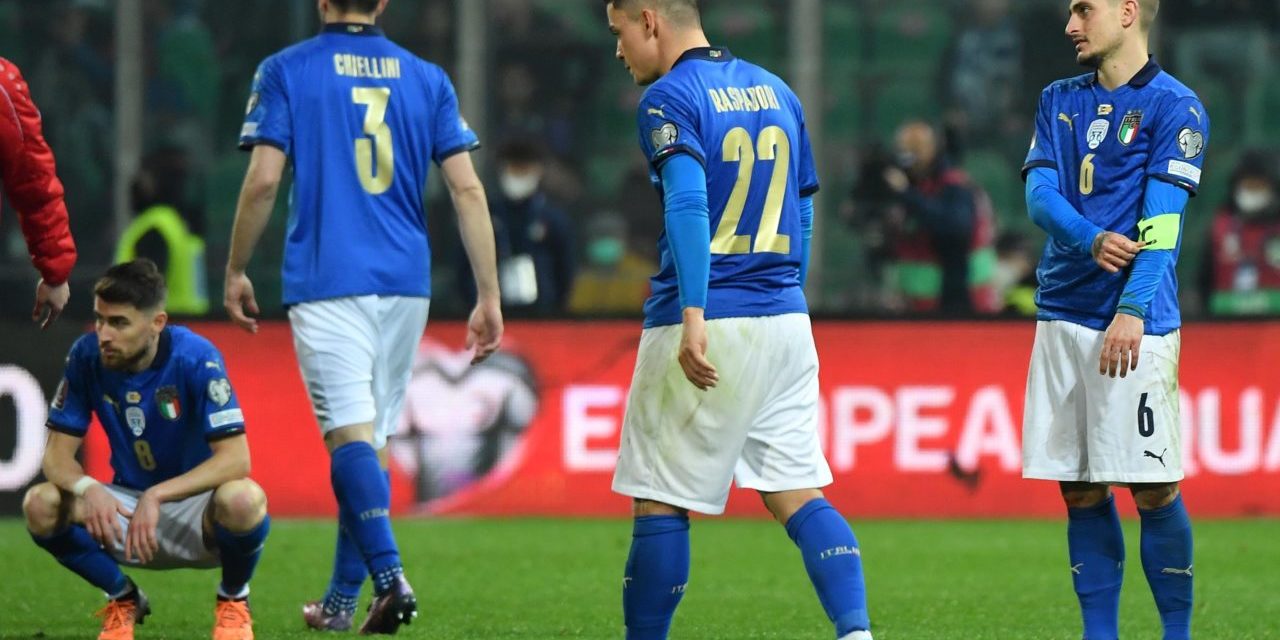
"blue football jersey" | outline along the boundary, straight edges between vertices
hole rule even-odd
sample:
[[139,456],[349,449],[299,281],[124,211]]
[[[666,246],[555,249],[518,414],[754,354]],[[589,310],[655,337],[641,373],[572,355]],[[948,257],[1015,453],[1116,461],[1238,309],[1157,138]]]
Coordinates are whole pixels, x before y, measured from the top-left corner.
[[[705,318],[768,316],[808,311],[799,279],[802,245],[799,199],[817,192],[819,186],[800,101],[781,79],[760,67],[734,57],[724,48],[700,48],[687,51],[669,72],[646,90],[637,113],[641,147],[649,160],[651,179],[661,194],[660,168],[665,161],[681,152],[695,157],[706,168],[711,242],[711,258]],[[682,322],[675,262],[665,233],[659,238],[660,270],[652,279],[652,293],[645,306],[646,328]]]
[[[1110,92],[1098,83],[1095,72],[1056,82],[1042,91],[1034,136],[1022,175],[1039,166],[1057,170],[1061,192],[1076,210],[1101,229],[1147,241],[1151,248],[1169,249],[1155,236],[1139,229],[1147,180],[1152,178],[1180,185],[1194,195],[1200,183],[1202,165],[1209,132],[1209,118],[1196,94],[1164,71],[1152,60],[1128,83]],[[1095,263],[1087,248],[1075,248],[1049,237],[1037,270],[1039,286],[1036,296],[1039,319],[1068,321],[1104,331],[1112,320],[1128,278],[1128,270],[1111,275]],[[1174,241],[1172,260],[1146,313],[1145,332],[1151,335],[1163,335],[1181,326],[1175,265],[1181,241]]]
[[384,37],[379,29],[368,25],[330,24],[317,36],[272,55],[261,64],[255,76],[239,145],[245,150],[262,143],[280,148],[292,160],[293,178],[283,271],[284,304],[358,295],[430,296],[430,255],[423,198],[430,164],[478,147],[478,139],[459,114],[456,93],[446,73],[436,65],[421,60]]
[[148,369],[137,373],[109,370],[102,365],[96,336],[90,332],[76,341],[67,358],[64,376],[52,402],[48,419],[48,428],[83,438],[94,414],[108,436],[115,484],[140,491],[187,472],[213,455],[208,442],[244,433],[245,427],[242,411],[228,379],[221,354],[208,340],[181,326],[171,326],[162,331],[154,361]]

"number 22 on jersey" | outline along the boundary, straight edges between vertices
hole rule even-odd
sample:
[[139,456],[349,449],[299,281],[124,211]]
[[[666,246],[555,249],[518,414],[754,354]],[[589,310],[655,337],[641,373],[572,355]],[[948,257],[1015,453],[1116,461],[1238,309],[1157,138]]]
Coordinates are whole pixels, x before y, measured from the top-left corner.
[[355,139],[355,160],[357,176],[364,190],[373,195],[381,194],[391,187],[394,171],[394,150],[391,130],[385,120],[387,107],[391,92],[389,88],[355,87],[351,89],[353,103],[366,106],[362,132],[367,136]]
[[[756,141],[745,128],[739,127],[730,130],[724,138],[722,150],[724,162],[739,162],[738,176],[711,242],[711,254],[779,253],[790,254],[790,239],[788,235],[778,233],[790,164],[790,142],[784,130],[776,125],[763,128]],[[759,226],[754,243],[749,235],[737,235],[736,232],[744,211],[750,188],[756,158],[775,162]]]

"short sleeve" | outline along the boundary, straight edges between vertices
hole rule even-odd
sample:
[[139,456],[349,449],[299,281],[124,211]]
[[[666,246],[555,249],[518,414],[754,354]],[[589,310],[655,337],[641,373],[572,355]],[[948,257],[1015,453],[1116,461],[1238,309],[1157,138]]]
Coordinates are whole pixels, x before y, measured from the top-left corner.
[[1162,114],[1152,133],[1152,145],[1147,168],[1147,175],[1180,186],[1194,195],[1199,187],[1205,151],[1209,135],[1209,118],[1201,102],[1192,95],[1173,100]]
[[663,87],[655,85],[646,92],[638,107],[637,120],[641,147],[653,170],[657,173],[665,161],[680,153],[687,153],[705,166],[706,153],[698,139],[698,131],[692,108]]
[[1052,98],[1052,87],[1045,89],[1040,96],[1035,121],[1035,127],[1026,159],[1021,172],[1024,181],[1031,170],[1037,168],[1047,168],[1056,170],[1058,168],[1054,151],[1056,147],[1052,129],[1053,121],[1050,115],[1053,111]]
[[258,144],[267,144],[278,148],[287,155],[291,153],[293,136],[291,117],[285,79],[278,59],[273,57],[264,61],[255,73],[246,109],[246,114],[239,138],[239,147],[243,150],[250,150]]
[[87,360],[92,354],[85,354],[84,341],[92,337],[86,336],[77,341],[71,349],[67,357],[63,376],[58,385],[50,406],[47,423],[49,429],[77,437],[84,437],[91,420],[92,404],[89,391],[92,368]]
[[479,148],[480,144],[477,136],[460,114],[458,101],[455,89],[447,74],[440,72],[439,88],[434,122],[432,158],[438,164],[443,163],[447,158],[458,153],[469,152]]
[[820,186],[810,140],[804,119],[803,110],[797,105],[797,120],[799,129],[800,149],[797,159],[798,165],[799,193],[800,197],[809,197],[819,191]]
[[243,414],[226,372],[225,364],[221,356],[214,348],[187,365],[195,368],[189,374],[195,397],[196,415],[201,417],[203,430],[206,439],[212,441],[244,433],[245,427]]

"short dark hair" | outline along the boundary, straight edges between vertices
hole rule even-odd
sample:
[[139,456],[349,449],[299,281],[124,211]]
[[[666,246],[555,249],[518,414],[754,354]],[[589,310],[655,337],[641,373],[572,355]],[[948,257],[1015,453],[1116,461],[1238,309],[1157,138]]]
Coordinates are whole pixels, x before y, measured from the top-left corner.
[[167,290],[164,277],[154,262],[144,257],[110,267],[95,284],[94,295],[106,302],[114,304],[129,304],[140,310],[151,311],[162,308],[167,295]]
[[330,0],[331,4],[340,10],[349,12],[366,13],[373,13],[377,8],[379,0]]
[[626,12],[633,20],[641,5],[647,4],[653,7],[678,24],[700,24],[700,18],[698,8],[698,0],[604,0],[605,7],[612,4],[615,10]]

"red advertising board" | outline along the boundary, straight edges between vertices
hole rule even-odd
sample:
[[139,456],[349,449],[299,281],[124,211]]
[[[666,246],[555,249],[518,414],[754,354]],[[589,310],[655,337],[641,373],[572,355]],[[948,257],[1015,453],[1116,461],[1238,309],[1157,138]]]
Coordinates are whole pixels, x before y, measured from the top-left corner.
[[[636,322],[512,322],[503,357],[473,368],[461,348],[464,327],[459,323],[433,323],[421,347],[398,435],[391,442],[394,507],[400,513],[503,515],[626,515],[629,501],[610,492],[610,482],[640,327]],[[827,496],[852,517],[959,517],[1052,516],[1062,513],[1053,483],[1020,479],[1020,436],[1025,377],[1034,331],[1033,323],[886,323],[817,322],[814,329],[821,361],[821,430],[835,478]],[[1209,516],[1280,515],[1280,375],[1280,323],[1193,324],[1184,328],[1181,374],[1185,495],[1196,514]],[[326,456],[297,369],[287,325],[267,323],[256,337],[221,323],[193,326],[221,348],[248,421],[254,476],[267,490],[274,514],[321,515],[334,513]],[[765,515],[754,494],[735,491],[727,513]],[[91,437],[89,462],[93,472],[107,478],[105,439]]]

